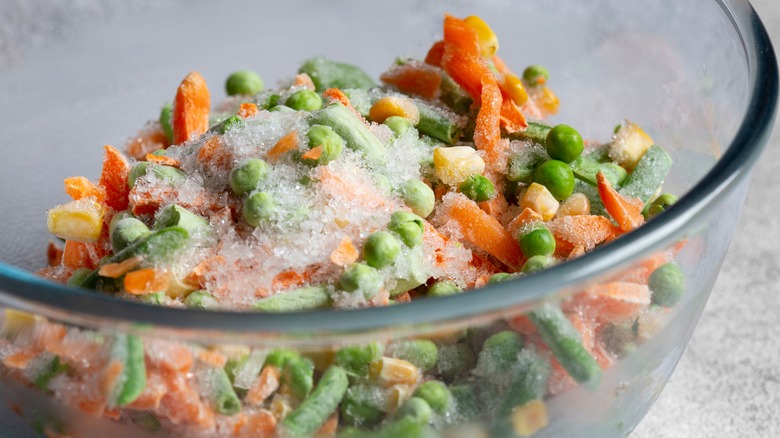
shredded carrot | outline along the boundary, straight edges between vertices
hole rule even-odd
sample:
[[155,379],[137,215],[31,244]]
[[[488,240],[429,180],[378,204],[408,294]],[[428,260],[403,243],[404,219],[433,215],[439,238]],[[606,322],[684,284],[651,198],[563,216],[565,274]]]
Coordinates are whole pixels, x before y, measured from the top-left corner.
[[129,192],[128,179],[130,168],[129,164],[124,156],[116,149],[109,145],[104,145],[105,152],[103,162],[103,167],[98,185],[105,191],[105,204],[117,211],[121,211],[127,209]]
[[346,266],[358,260],[360,254],[349,237],[345,236],[341,241],[338,246],[330,255],[330,261],[339,266]]
[[474,143],[477,149],[485,152],[485,162],[488,171],[492,173],[503,172],[506,167],[508,143],[501,141],[500,121],[502,102],[502,96],[494,75],[486,71],[481,78],[481,106],[476,119],[474,134]]
[[452,79],[462,87],[476,103],[480,102],[482,86],[482,76],[486,73],[492,73],[486,64],[479,55],[474,55],[453,44],[446,44],[442,60],[442,68],[450,75]]
[[237,115],[240,117],[245,119],[251,117],[255,116],[258,112],[258,108],[256,104],[247,102],[241,104]]
[[304,153],[301,157],[302,159],[311,160],[319,160],[319,159],[322,155],[323,151],[323,147],[322,145],[318,145]]
[[135,256],[127,259],[121,262],[105,264],[100,267],[98,274],[103,277],[112,278],[118,278],[133,270],[139,266],[143,260],[143,256]]
[[209,127],[210,97],[210,93],[203,77],[198,72],[193,71],[184,78],[178,87],[174,101],[171,116],[171,124],[173,132],[173,144],[180,144],[206,132]]
[[165,156],[157,155],[151,153],[146,155],[145,159],[149,162],[177,168],[181,168],[181,162],[173,158]]
[[57,266],[61,264],[63,256],[63,250],[50,241],[47,250],[47,260],[48,266]]
[[619,194],[611,185],[602,172],[598,172],[597,176],[598,190],[599,196],[605,208],[609,214],[618,224],[621,230],[626,231],[630,231],[638,227],[644,223],[644,218],[642,214],[643,204],[639,199],[628,199]]
[[510,133],[525,130],[528,126],[527,120],[523,114],[513,101],[507,97],[505,97],[501,106],[501,125]]
[[462,20],[445,13],[444,24],[444,42],[457,46],[468,54],[476,57],[480,56],[481,50],[478,37],[476,32]]
[[198,353],[198,359],[202,362],[216,368],[223,368],[227,362],[227,357],[223,354],[217,351],[213,350],[200,350]]
[[126,291],[133,295],[144,295],[167,290],[169,283],[169,272],[151,268],[146,268],[127,273],[124,279],[124,286]]
[[65,191],[72,199],[77,200],[93,197],[98,203],[103,203],[106,196],[105,190],[99,187],[84,177],[69,177],[64,180]]
[[411,62],[401,66],[396,66],[381,75],[380,79],[385,83],[393,86],[404,93],[417,95],[425,99],[435,99],[439,94],[442,77],[440,69],[420,62]]
[[262,405],[273,393],[277,391],[280,385],[280,378],[281,374],[278,368],[271,366],[265,366],[258,377],[257,377],[248,390],[245,399],[246,402],[256,406]]
[[295,131],[291,131],[280,139],[271,149],[267,154],[267,159],[272,162],[277,160],[285,153],[293,150],[298,149],[300,142],[297,134]]
[[315,85],[312,80],[310,76],[306,73],[301,73],[296,75],[293,82],[293,86],[299,87],[303,87],[303,88],[311,91],[315,91]]

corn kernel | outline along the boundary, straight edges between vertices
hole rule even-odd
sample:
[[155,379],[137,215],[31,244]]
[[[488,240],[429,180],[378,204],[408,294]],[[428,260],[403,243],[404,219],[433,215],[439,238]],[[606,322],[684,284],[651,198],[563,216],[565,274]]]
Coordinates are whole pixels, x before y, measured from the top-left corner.
[[407,119],[414,125],[418,125],[420,118],[419,110],[411,99],[403,97],[391,96],[387,96],[376,101],[369,110],[369,119],[374,122],[381,123],[385,121],[388,117],[395,116],[399,116]]
[[590,214],[590,204],[587,196],[581,193],[574,193],[562,202],[557,212],[556,216],[567,216],[586,215]]
[[443,183],[452,186],[457,186],[470,176],[476,174],[482,174],[485,168],[485,164],[482,158],[478,155],[476,150],[467,146],[457,146],[453,147],[436,147],[433,154],[435,174]]
[[527,188],[520,201],[520,205],[521,209],[529,208],[542,216],[543,221],[547,221],[553,218],[560,207],[559,203],[546,187],[537,183],[533,183]]
[[537,99],[536,103],[540,108],[544,112],[549,115],[553,115],[558,113],[560,104],[559,98],[557,96],[550,88],[545,86],[541,91],[541,95]]
[[610,146],[609,154],[610,158],[618,164],[629,170],[633,169],[639,160],[654,143],[653,139],[637,125],[627,120],[616,133]]
[[48,211],[48,228],[49,232],[59,237],[70,240],[74,240],[87,243],[95,242],[100,236],[103,228],[103,221],[104,209],[102,205],[89,198],[85,198],[77,201],[73,201],[63,205],[58,206]]
[[405,403],[412,395],[415,388],[410,385],[394,385],[390,387],[388,395],[386,408],[388,413],[393,413]]
[[32,329],[36,321],[36,317],[29,313],[7,307],[4,311],[4,315],[0,329],[0,335],[12,339],[24,332]]
[[464,19],[465,24],[475,31],[477,35],[483,57],[491,57],[498,51],[499,45],[497,36],[487,23],[478,16],[469,16]]
[[273,416],[280,422],[285,418],[292,412],[294,408],[291,401],[289,397],[280,393],[276,393],[273,397],[270,404],[270,409]]
[[372,363],[370,369],[370,373],[372,377],[378,380],[387,386],[399,384],[414,385],[420,380],[420,370],[415,366],[409,362],[404,360],[387,357],[382,357],[382,359]]
[[548,422],[547,412],[545,403],[540,400],[534,400],[513,410],[511,418],[513,427],[516,433],[522,437],[530,437],[540,430],[547,426]]
[[526,103],[528,99],[528,95],[522,82],[516,75],[510,73],[504,74],[503,83],[503,87],[505,91],[516,105],[520,106]]
[[169,275],[169,282],[168,287],[165,292],[169,297],[174,298],[185,298],[189,293],[194,291],[196,288],[188,284],[181,278],[177,275]]

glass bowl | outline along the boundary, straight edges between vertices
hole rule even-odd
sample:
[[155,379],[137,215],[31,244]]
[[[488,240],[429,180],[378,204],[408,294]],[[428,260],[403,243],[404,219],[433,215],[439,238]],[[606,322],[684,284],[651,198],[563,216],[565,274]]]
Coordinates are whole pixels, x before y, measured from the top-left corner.
[[[443,436],[511,436],[547,423],[534,436],[625,436],[638,424],[667,382],[702,312],[732,236],[754,165],[769,135],[775,111],[778,85],[776,59],[764,28],[746,0],[548,2],[470,1],[450,5],[408,0],[388,5],[362,2],[187,2],[144,3],[104,9],[104,16],[78,15],[66,38],[43,34],[38,43],[0,70],[0,118],[6,154],[0,165],[5,226],[0,235],[0,330],[0,393],[4,436],[35,436],[28,424],[50,436],[260,436],[236,417],[212,413],[209,408],[209,385],[195,382],[198,372],[181,373],[180,387],[160,381],[174,350],[198,358],[215,351],[225,358],[249,356],[260,367],[264,353],[279,348],[296,350],[312,359],[318,373],[327,368],[336,349],[373,343],[394,344],[417,338],[435,342],[441,358],[429,373],[454,385],[472,387],[478,411],[468,416],[462,387],[449,410],[433,422]],[[318,54],[364,66],[375,75],[392,63],[395,55],[422,55],[440,34],[442,13],[482,16],[499,34],[502,57],[517,70],[532,62],[548,66],[563,108],[554,120],[578,126],[586,137],[600,139],[625,117],[638,123],[675,158],[664,191],[683,195],[678,203],[640,229],[582,257],[541,272],[465,294],[386,307],[356,310],[260,314],[181,310],[127,302],[46,282],[30,273],[44,266],[47,241],[44,210],[64,201],[60,181],[69,175],[96,175],[103,142],[118,145],[151,118],[189,70],[199,70],[214,87],[231,71],[251,67],[268,79],[287,78],[304,58]],[[547,340],[529,320],[556,316],[550,307],[560,306],[580,332],[581,342],[602,368],[601,378],[577,385],[558,363],[531,377],[551,373],[540,394],[507,405],[524,359],[521,352],[508,368],[479,373],[471,369],[489,335],[504,330],[518,332],[529,350],[550,362]],[[148,389],[155,385],[159,397],[146,407],[103,406],[88,394],[107,373],[104,351],[129,335],[145,344]],[[686,275],[686,290],[675,308],[661,308],[610,294],[616,282],[644,283],[655,266],[673,259]],[[393,412],[417,383],[396,381],[372,367],[372,378],[386,378],[381,410]],[[35,374],[50,363],[55,351],[70,368],[38,389]],[[37,372],[9,358],[15,344],[37,345]],[[277,396],[263,406],[272,418],[294,403]],[[182,386],[195,398],[183,403]]]

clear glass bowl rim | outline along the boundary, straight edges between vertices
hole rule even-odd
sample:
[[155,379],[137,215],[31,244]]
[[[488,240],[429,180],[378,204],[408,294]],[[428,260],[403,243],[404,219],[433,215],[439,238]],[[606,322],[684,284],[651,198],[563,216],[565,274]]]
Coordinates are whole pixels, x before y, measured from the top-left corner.
[[433,299],[425,299],[390,307],[335,311],[310,311],[275,314],[260,314],[249,312],[202,311],[154,306],[117,299],[107,295],[67,287],[44,280],[25,270],[0,262],[0,303],[65,322],[97,328],[115,328],[119,326],[153,327],[185,334],[187,338],[197,339],[199,334],[217,331],[239,335],[328,334],[351,333],[390,329],[397,326],[441,325],[530,304],[567,288],[587,281],[649,253],[683,234],[687,224],[708,210],[718,196],[735,188],[750,172],[770,135],[778,100],[778,70],[776,57],[766,30],[748,0],[713,0],[727,16],[741,41],[749,75],[749,100],[744,117],[732,142],[712,170],[668,211],[646,225],[606,246],[577,259],[530,276],[483,288],[478,292]]

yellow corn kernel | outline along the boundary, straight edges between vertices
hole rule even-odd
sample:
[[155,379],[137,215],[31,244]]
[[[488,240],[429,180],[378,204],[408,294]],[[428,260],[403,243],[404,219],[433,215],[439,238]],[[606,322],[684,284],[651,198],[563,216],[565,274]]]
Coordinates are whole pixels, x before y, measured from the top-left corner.
[[2,323],[0,327],[0,335],[12,339],[19,335],[21,333],[31,330],[35,324],[36,320],[35,316],[29,313],[10,308],[5,308]]
[[293,405],[289,397],[280,393],[276,393],[273,397],[270,403],[270,409],[272,414],[279,423],[290,414],[294,409]]
[[48,211],[48,219],[47,223],[49,232],[59,237],[70,240],[74,240],[87,243],[95,242],[100,236],[103,228],[104,207],[100,204],[89,198],[85,198],[80,200],[67,203],[56,207]]
[[559,98],[557,96],[549,87],[543,86],[540,94],[536,101],[537,106],[545,113],[548,115],[553,115],[558,113],[560,104]]
[[529,208],[542,216],[543,221],[548,221],[554,217],[560,206],[558,202],[545,186],[537,183],[533,183],[527,188],[520,201],[520,205],[521,209]]
[[548,420],[547,412],[545,403],[540,400],[534,400],[523,405],[517,408],[512,412],[511,419],[514,431],[521,437],[530,437],[548,425]]
[[528,94],[520,78],[513,74],[508,73],[504,75],[503,82],[503,87],[509,96],[516,105],[520,106],[524,104],[528,101]]
[[304,356],[312,361],[314,365],[315,370],[321,371],[323,372],[329,368],[333,364],[335,357],[336,351],[332,350],[322,350],[320,351],[305,353]]
[[418,125],[420,118],[419,110],[411,99],[403,97],[392,96],[388,96],[380,99],[373,104],[369,111],[369,119],[374,122],[381,123],[385,121],[388,117],[395,116],[399,116],[407,119],[414,125]]
[[556,216],[567,216],[586,215],[590,214],[590,204],[587,196],[581,193],[574,193],[562,202],[557,212]]
[[482,55],[486,57],[491,57],[498,51],[499,45],[497,36],[487,23],[478,16],[469,16],[464,19],[465,24],[476,32],[481,49]]
[[639,160],[654,143],[653,139],[643,130],[637,125],[627,120],[615,134],[609,150],[609,157],[618,164],[629,170],[633,169]]
[[433,157],[435,174],[444,184],[451,186],[457,186],[470,176],[476,174],[482,174],[485,168],[485,164],[482,158],[478,154],[476,150],[467,146],[456,146],[454,147],[438,147],[434,149]]
[[388,413],[393,413],[405,403],[412,395],[414,391],[414,386],[408,385],[392,385],[388,393],[386,408]]
[[370,373],[372,377],[380,381],[386,386],[390,386],[399,384],[414,385],[420,380],[420,370],[410,362],[404,360],[388,357],[381,357],[383,358],[372,363],[370,367]]

